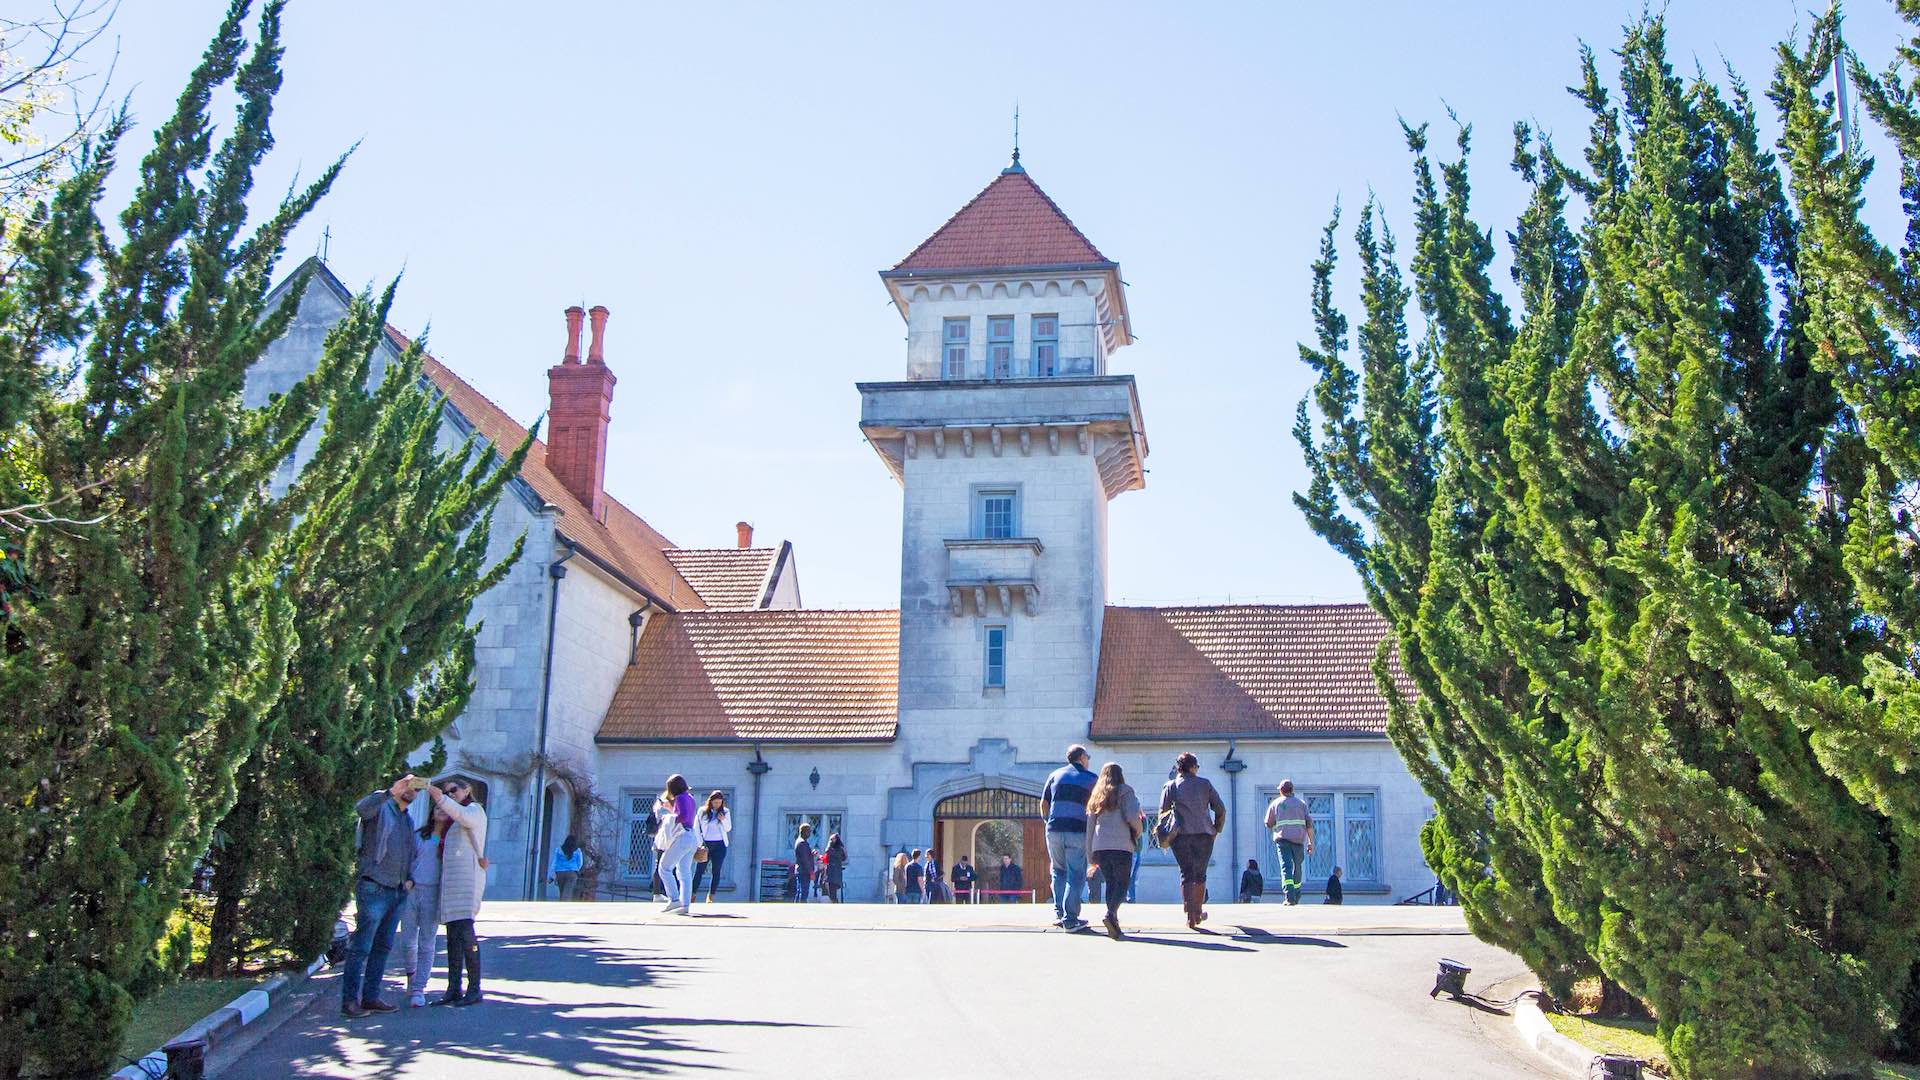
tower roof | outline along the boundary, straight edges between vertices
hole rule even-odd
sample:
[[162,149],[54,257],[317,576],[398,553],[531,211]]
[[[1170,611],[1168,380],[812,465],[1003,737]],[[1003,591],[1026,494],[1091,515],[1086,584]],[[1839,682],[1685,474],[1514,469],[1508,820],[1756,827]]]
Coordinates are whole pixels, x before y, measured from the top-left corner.
[[1114,267],[1033,180],[1017,160],[891,270],[886,276],[967,271],[1068,267]]

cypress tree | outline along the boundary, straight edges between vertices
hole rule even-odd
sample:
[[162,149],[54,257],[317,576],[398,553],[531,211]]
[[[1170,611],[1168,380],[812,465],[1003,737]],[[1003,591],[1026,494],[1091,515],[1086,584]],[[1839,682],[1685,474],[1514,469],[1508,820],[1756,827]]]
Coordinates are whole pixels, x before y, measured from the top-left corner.
[[[294,644],[292,608],[281,586],[275,539],[301,507],[267,495],[269,480],[313,422],[332,368],[258,410],[241,405],[243,375],[292,314],[265,310],[264,296],[287,234],[331,185],[339,163],[288,197],[250,236],[242,236],[255,168],[272,144],[269,120],[279,77],[281,2],[265,4],[250,52],[242,31],[249,5],[235,0],[145,159],[116,244],[107,241],[96,211],[125,119],[115,122],[82,167],[22,229],[20,263],[0,291],[0,361],[10,375],[31,375],[5,436],[69,524],[32,528],[22,556],[36,595],[15,607],[9,649],[0,650],[0,696],[10,719],[0,727],[0,861],[10,872],[0,876],[0,1074],[17,1075],[27,1058],[58,1074],[98,1072],[107,1065],[129,1015],[130,996],[213,825],[233,800],[233,769],[251,752],[260,717],[279,695]],[[236,120],[216,145],[207,112],[215,91],[229,83],[237,94]]]
[[[1443,169],[1444,197],[1420,183],[1414,270],[1436,382],[1440,445],[1417,605],[1387,596],[1367,570],[1419,535],[1365,494],[1391,476],[1355,451],[1381,441],[1372,385],[1361,405],[1369,440],[1346,438],[1355,400],[1327,390],[1342,377],[1320,366],[1321,437],[1301,424],[1315,481],[1304,500],[1314,527],[1357,561],[1422,696],[1394,703],[1395,738],[1439,807],[1425,845],[1442,878],[1458,883],[1474,929],[1520,953],[1551,986],[1593,969],[1652,1008],[1674,1064],[1687,1076],[1808,1076],[1857,1067],[1892,1029],[1912,979],[1916,942],[1909,763],[1920,741],[1896,720],[1875,672],[1912,664],[1912,645],[1890,640],[1859,569],[1891,532],[1863,541],[1853,505],[1872,505],[1873,490],[1835,493],[1835,483],[1861,474],[1858,432],[1877,422],[1852,406],[1831,312],[1840,289],[1812,251],[1830,242],[1796,217],[1775,159],[1761,149],[1745,86],[1675,78],[1666,60],[1663,24],[1654,18],[1628,28],[1616,105],[1587,53],[1577,94],[1594,115],[1582,173],[1521,129],[1514,163],[1535,194],[1511,240],[1522,315],[1517,330],[1487,280],[1492,244],[1469,214],[1465,156]],[[1788,132],[1819,163],[1820,118],[1794,121]],[[1806,83],[1822,58],[1818,47],[1798,69],[1785,49],[1781,80]],[[1562,217],[1569,188],[1587,203],[1577,232]],[[1388,385],[1383,397],[1402,423],[1419,415]],[[1396,298],[1365,287],[1370,324]]]
[[295,481],[312,507],[280,543],[300,645],[289,670],[287,691],[265,717],[262,739],[239,771],[239,798],[216,832],[213,852],[215,905],[208,965],[217,972],[245,962],[257,944],[308,958],[325,948],[353,883],[353,802],[390,778],[410,750],[436,737],[462,710],[470,694],[476,625],[467,624],[472,601],[502,578],[519,554],[519,544],[490,566],[491,507],[527,452],[532,436],[503,462],[485,442],[438,450],[443,398],[421,380],[422,346],[417,341],[381,374],[370,370],[394,291],[377,299],[361,295],[325,340],[328,362],[352,367],[327,406],[326,422],[314,456]]

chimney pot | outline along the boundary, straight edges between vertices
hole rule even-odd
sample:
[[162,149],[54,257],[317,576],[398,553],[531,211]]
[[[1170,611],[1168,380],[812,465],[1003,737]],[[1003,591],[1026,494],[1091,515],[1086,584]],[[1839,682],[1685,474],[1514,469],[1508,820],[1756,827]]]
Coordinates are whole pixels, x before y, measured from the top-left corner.
[[749,523],[743,521],[736,523],[738,549],[751,549],[753,537],[753,526]]
[[566,308],[565,313],[567,329],[567,339],[565,351],[563,355],[563,363],[578,363],[580,359],[581,330],[585,313],[584,309],[577,305]]
[[604,364],[604,333],[610,310],[603,306],[597,305],[588,310],[591,335],[587,363]]

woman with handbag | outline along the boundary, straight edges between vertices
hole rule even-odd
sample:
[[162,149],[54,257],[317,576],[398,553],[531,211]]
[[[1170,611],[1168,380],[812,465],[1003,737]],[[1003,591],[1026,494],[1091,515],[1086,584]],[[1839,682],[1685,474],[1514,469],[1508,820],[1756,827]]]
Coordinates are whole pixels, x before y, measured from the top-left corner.
[[1118,911],[1127,894],[1135,844],[1141,829],[1142,812],[1136,792],[1125,780],[1122,766],[1110,761],[1102,767],[1087,804],[1089,848],[1098,873],[1104,878],[1104,897],[1106,913],[1103,923],[1111,939],[1120,940],[1123,936],[1118,921]]
[[669,898],[662,912],[690,915],[694,853],[699,845],[695,828],[695,805],[685,778],[677,773],[669,777],[656,805],[661,823],[655,846],[660,852],[660,876]]
[[1192,753],[1182,753],[1176,759],[1174,777],[1163,787],[1155,829],[1155,840],[1172,851],[1180,870],[1183,901],[1189,928],[1196,928],[1205,920],[1206,874],[1216,836],[1224,825],[1227,813],[1225,805],[1210,781],[1198,775],[1199,761]]
[[720,884],[721,871],[727,858],[730,840],[731,820],[724,792],[715,790],[711,793],[697,818],[695,827],[701,847],[695,849],[695,863],[692,894],[698,895],[703,874],[711,874],[706,898],[708,903],[713,903]]

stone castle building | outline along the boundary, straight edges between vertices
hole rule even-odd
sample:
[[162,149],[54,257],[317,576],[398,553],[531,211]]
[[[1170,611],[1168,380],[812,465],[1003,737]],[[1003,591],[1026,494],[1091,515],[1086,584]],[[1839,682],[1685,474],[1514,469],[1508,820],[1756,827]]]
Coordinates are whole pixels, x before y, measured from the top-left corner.
[[[1035,183],[1015,161],[881,279],[909,331],[903,378],[858,384],[860,430],[898,483],[903,502],[899,608],[876,611],[802,607],[792,546],[755,546],[744,522],[735,549],[681,549],[603,489],[617,378],[604,347],[608,310],[568,309],[564,357],[549,369],[548,442],[535,447],[494,522],[496,553],[526,535],[525,553],[508,578],[482,598],[478,685],[468,710],[446,735],[452,766],[481,785],[491,814],[489,896],[542,896],[544,856],[575,823],[577,800],[590,788],[614,807],[591,827],[601,886],[645,886],[653,866],[646,830],[650,801],[668,773],[684,773],[697,793],[727,791],[736,819],[722,893],[749,900],[771,890],[799,822],[846,839],[850,899],[878,899],[885,860],[901,849],[934,846],[945,866],[967,853],[984,866],[1011,854],[1044,898],[1047,874],[1036,796],[1070,743],[1087,743],[1096,764],[1118,760],[1145,801],[1154,800],[1177,752],[1195,751],[1232,810],[1211,869],[1214,895],[1230,895],[1249,857],[1279,876],[1261,816],[1283,777],[1308,799],[1322,843],[1308,866],[1312,893],[1337,863],[1353,901],[1406,897],[1432,885],[1417,839],[1431,806],[1384,736],[1386,710],[1369,670],[1386,625],[1364,605],[1110,606],[1107,503],[1145,485],[1149,442],[1138,387],[1115,360],[1134,337],[1120,265],[1103,255]],[[252,375],[250,394],[281,390],[316,364],[322,336],[344,312],[349,293],[316,263],[293,327]],[[425,376],[446,395],[445,444],[477,433],[508,450],[527,430],[439,361],[429,360]],[[1171,854],[1149,849],[1142,858],[1141,900],[1170,900],[1178,894]],[[390,329],[389,357],[407,343]]]

